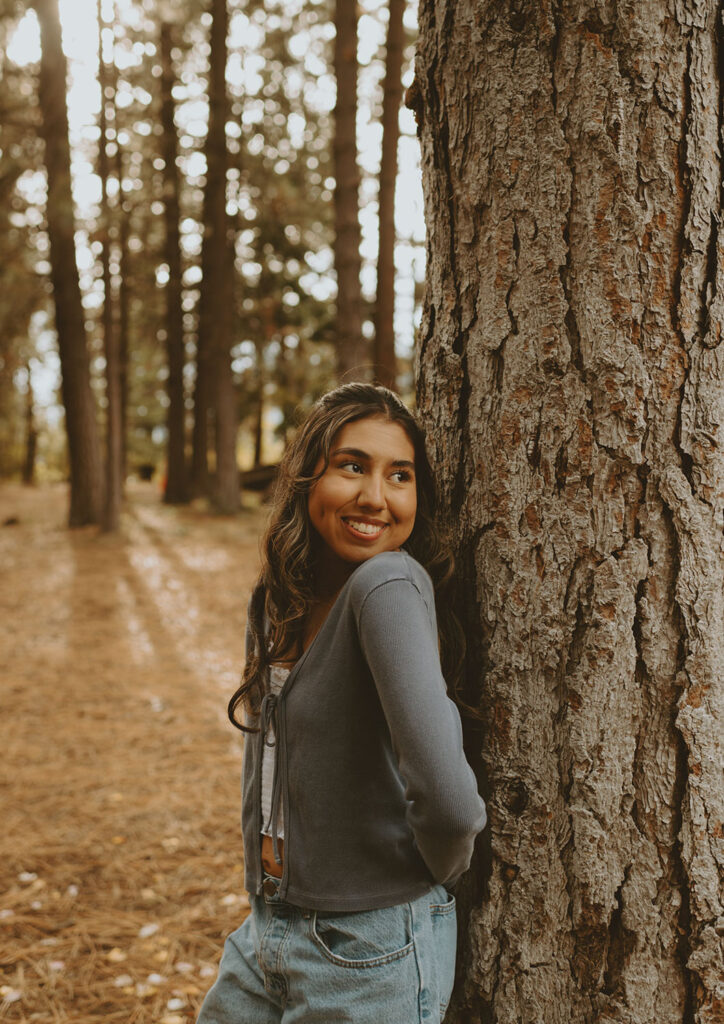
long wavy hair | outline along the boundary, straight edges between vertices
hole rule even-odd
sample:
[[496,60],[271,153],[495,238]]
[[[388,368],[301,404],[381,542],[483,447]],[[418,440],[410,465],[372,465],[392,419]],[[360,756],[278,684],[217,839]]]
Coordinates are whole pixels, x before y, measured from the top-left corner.
[[[262,541],[262,568],[250,601],[249,610],[247,655],[241,683],[229,701],[228,712],[231,723],[244,731],[257,731],[235,717],[240,708],[255,715],[268,688],[269,665],[273,662],[295,660],[301,651],[305,622],[315,597],[315,532],[308,515],[308,494],[329,466],[330,449],[339,430],[349,422],[377,416],[401,426],[414,446],[417,507],[414,527],[404,547],[428,572],[435,588],[440,652],[443,670],[451,695],[455,698],[464,651],[463,632],[444,594],[451,581],[454,562],[438,513],[437,493],[421,427],[399,397],[386,387],[364,383],[348,383],[319,398],[281,460],[270,519]],[[314,471],[321,458],[321,469]]]

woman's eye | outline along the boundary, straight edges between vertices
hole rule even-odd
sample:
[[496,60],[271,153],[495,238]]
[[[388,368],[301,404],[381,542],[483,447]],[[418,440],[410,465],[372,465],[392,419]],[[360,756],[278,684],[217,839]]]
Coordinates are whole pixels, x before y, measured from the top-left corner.
[[411,473],[407,470],[398,470],[393,473],[393,477],[396,477],[400,483],[408,482],[411,478]]
[[353,462],[346,462],[341,465],[341,469],[349,470],[353,472],[361,472],[362,468],[359,463]]

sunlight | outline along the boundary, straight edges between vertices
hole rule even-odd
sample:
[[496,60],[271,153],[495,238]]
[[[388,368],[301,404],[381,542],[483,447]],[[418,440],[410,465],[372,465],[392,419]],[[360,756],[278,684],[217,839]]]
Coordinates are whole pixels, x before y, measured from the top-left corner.
[[7,56],[14,63],[21,66],[38,61],[40,57],[40,34],[36,13],[31,9],[21,20],[9,43],[7,50]]

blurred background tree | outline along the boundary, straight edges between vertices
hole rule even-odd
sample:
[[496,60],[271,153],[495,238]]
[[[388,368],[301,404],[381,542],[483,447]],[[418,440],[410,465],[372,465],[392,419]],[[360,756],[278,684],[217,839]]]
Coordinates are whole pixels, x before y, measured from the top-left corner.
[[[411,115],[400,107],[403,77],[410,81],[415,7],[393,3],[392,58],[385,83],[385,168],[381,169],[383,86],[390,7],[379,0],[364,0],[352,25],[342,25],[345,77],[342,105],[337,102],[336,7],[331,0],[80,0],[38,0],[31,5],[5,0],[0,3],[0,161],[2,294],[0,298],[0,475],[66,479],[94,496],[70,521],[101,521],[110,530],[118,524],[127,475],[160,473],[164,499],[178,503],[200,495],[228,512],[238,505],[238,474],[274,465],[306,407],[354,366],[354,375],[393,382],[396,345],[398,386],[411,397],[413,324],[418,321],[424,255],[416,143]],[[75,305],[76,354],[66,376],[87,360],[87,399],[61,394],[56,306],[63,293],[51,283],[47,158],[42,139],[40,28],[36,14],[62,27],[67,74],[55,56],[53,102],[66,100],[70,126],[52,129],[60,147],[66,138],[73,202],[65,201],[66,234],[76,245],[58,259],[58,273],[77,277],[80,296]],[[105,473],[85,441],[76,465],[64,436],[81,415],[80,437],[98,436],[105,446]],[[346,148],[344,241],[335,216],[340,138]],[[378,294],[383,297],[387,370],[377,372],[374,341]],[[397,147],[404,172],[415,171],[414,188],[398,189],[397,231],[394,206]],[[88,471],[101,475],[100,483],[81,484]],[[378,236],[385,249],[378,281]],[[355,338],[352,356],[343,344],[348,335]]]

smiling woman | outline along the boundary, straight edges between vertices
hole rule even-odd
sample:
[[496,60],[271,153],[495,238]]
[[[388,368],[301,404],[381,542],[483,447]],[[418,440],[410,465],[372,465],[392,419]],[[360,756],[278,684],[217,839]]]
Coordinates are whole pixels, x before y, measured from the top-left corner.
[[463,751],[459,713],[447,692],[438,651],[439,638],[435,603],[451,567],[437,524],[435,490],[421,430],[399,398],[384,387],[350,383],[320,398],[283,458],[274,510],[263,546],[262,572],[250,603],[244,680],[228,706],[233,722],[246,732],[242,789],[245,883],[250,895],[251,917],[227,940],[218,978],[203,1004],[198,1024],[269,1023],[287,1017],[302,1021],[441,1021],[452,989],[456,942],[455,899],[449,891],[470,862],[474,837],[485,824],[485,810]]
[[328,581],[331,591],[336,592],[358,563],[382,551],[399,549],[409,537],[414,526],[417,503],[414,446],[401,424],[376,417],[349,422],[337,433],[326,469],[322,456],[318,461],[314,474],[322,474],[309,495],[308,508],[309,518],[319,538],[317,560],[320,575]]

